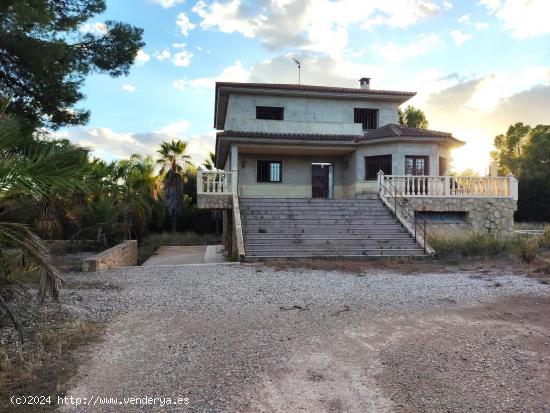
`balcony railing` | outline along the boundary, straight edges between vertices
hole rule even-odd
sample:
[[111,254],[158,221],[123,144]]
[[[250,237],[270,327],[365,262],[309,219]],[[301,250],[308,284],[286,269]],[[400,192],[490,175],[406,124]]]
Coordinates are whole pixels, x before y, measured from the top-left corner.
[[206,171],[198,170],[197,177],[197,195],[231,195],[233,191],[232,184],[232,172],[220,171]]
[[[380,192],[396,190],[404,197],[490,197],[509,198],[517,200],[518,194],[518,181],[511,175],[504,177],[466,177],[444,176],[409,176],[387,175],[380,172],[378,176],[378,186]],[[385,185],[386,182],[392,185]]]

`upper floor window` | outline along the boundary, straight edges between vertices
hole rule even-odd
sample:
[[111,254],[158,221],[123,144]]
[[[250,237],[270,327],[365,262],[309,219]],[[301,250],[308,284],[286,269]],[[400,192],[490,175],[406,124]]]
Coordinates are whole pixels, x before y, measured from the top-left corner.
[[256,106],[256,119],[279,120],[284,120],[284,107],[262,106]]
[[367,130],[376,129],[378,126],[378,109],[354,108],[354,123],[361,123],[363,130]]
[[257,160],[257,182],[282,182],[282,161]]

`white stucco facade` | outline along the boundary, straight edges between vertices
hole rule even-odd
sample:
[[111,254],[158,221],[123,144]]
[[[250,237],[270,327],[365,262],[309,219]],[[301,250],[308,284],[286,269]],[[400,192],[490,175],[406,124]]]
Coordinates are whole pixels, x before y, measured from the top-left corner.
[[[354,123],[354,108],[378,109],[379,127],[392,123],[398,123],[398,104],[393,102],[311,98],[299,97],[238,95],[230,95],[225,120],[225,130],[240,131],[295,133],[335,134],[360,136],[363,132],[361,124]],[[284,108],[284,121],[270,120],[256,120],[256,106],[272,106]]]
[[[427,157],[427,174],[438,175],[440,171],[440,161],[443,157],[450,165],[450,150],[457,141],[448,134],[431,130],[424,134],[417,129],[399,127],[398,106],[415,94],[406,92],[346,90],[338,89],[332,94],[320,87],[320,94],[315,94],[315,87],[290,92],[287,84],[283,90],[261,90],[262,85],[236,84],[236,90],[232,92],[233,84],[228,84],[228,90],[223,93],[217,91],[215,125],[225,131],[218,135],[217,148],[217,167],[238,172],[239,194],[250,197],[291,197],[312,198],[312,164],[332,164],[330,196],[334,198],[351,198],[359,194],[377,191],[376,179],[366,179],[365,157],[391,154],[391,171],[385,172],[394,175],[405,175],[405,160],[407,156]],[[280,163],[282,170],[282,179],[278,182],[258,182],[258,162],[263,160]],[[376,109],[377,129],[365,131],[361,123],[355,123],[355,109]],[[281,120],[257,119],[257,107],[283,108],[283,115]],[[390,133],[377,133],[370,138],[369,133],[384,130]],[[414,136],[403,135],[406,131],[414,132]]]

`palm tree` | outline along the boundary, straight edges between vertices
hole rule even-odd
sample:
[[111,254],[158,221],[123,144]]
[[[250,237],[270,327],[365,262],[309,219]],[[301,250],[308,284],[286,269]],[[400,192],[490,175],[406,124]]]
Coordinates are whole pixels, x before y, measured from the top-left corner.
[[163,198],[168,210],[168,213],[171,219],[171,228],[172,232],[176,232],[177,220],[182,211],[183,207],[184,183],[184,173],[187,168],[193,165],[188,154],[186,154],[187,144],[180,140],[169,142],[162,142],[158,151],[160,158],[156,161],[161,166],[160,175],[164,177],[163,181],[164,185],[163,192]]
[[215,170],[215,153],[213,152],[209,152],[208,156],[205,160],[202,165],[206,170],[211,171]]
[[[82,163],[70,161],[81,157],[85,149],[68,143],[60,145],[55,142],[38,140],[31,135],[32,131],[24,130],[18,120],[3,113],[10,102],[4,98],[0,104],[0,204],[6,205],[14,199],[31,198],[38,202],[45,197],[54,197],[60,193],[83,189],[82,180]],[[42,302],[48,292],[57,300],[60,284],[63,280],[60,272],[49,260],[49,254],[41,239],[26,225],[16,222],[7,222],[2,216],[10,209],[0,211],[0,277],[7,278],[10,274],[1,247],[17,245],[38,264],[42,271],[39,293],[39,297]],[[19,324],[4,299],[0,295],[0,306],[6,311],[16,327],[22,340],[22,334]]]

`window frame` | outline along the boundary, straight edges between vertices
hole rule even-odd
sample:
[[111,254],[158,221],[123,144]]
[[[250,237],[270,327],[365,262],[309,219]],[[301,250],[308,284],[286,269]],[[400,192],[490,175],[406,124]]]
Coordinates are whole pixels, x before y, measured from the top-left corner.
[[[393,156],[390,154],[385,154],[383,155],[378,155],[366,156],[364,157],[365,167],[365,181],[373,181],[377,180],[378,173],[381,169],[386,175],[392,175],[393,167]],[[368,162],[371,161],[380,161],[375,167],[369,169]],[[389,159],[389,172],[384,171],[383,162],[388,162]],[[368,172],[372,172],[373,168],[376,169],[374,176]]]
[[[274,106],[256,105],[256,120],[271,120],[284,121],[284,106]],[[276,114],[280,109],[280,119]],[[263,116],[261,112],[263,109]]]
[[[354,108],[354,123],[358,123],[362,124],[362,130],[365,131],[377,129],[379,126],[379,109],[375,108]],[[374,124],[372,128],[366,127],[370,125],[367,124],[368,119],[367,118],[367,114],[363,115],[365,119],[361,120],[358,120],[361,116],[358,114],[362,111],[371,111],[374,115]]]
[[[274,183],[274,184],[283,182],[283,160],[277,160],[257,159],[256,176],[256,182],[259,183]],[[274,163],[279,165],[279,180],[271,180],[271,164],[275,164]],[[261,163],[268,163],[269,166],[267,170],[269,175],[266,180],[261,171],[260,167]]]
[[[404,174],[404,175],[409,176],[429,176],[430,174],[430,156],[428,155],[405,155]],[[422,174],[416,174],[416,162],[414,162],[418,159],[423,159],[424,161],[424,169]],[[407,160],[409,159],[413,159],[413,173],[408,175],[407,170]]]

